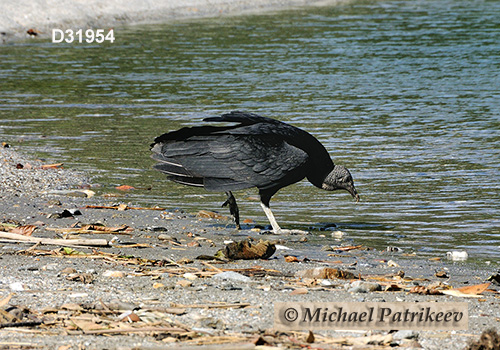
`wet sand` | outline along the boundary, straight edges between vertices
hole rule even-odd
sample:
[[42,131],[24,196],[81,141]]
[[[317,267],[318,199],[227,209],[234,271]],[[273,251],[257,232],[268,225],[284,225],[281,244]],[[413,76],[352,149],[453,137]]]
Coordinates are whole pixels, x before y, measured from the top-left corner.
[[[223,210],[211,218],[175,210],[132,209],[125,192],[115,191],[113,198],[100,193],[86,174],[66,169],[40,169],[46,162],[37,162],[9,148],[0,150],[0,167],[2,175],[0,214],[3,223],[37,226],[31,236],[55,239],[104,239],[112,244],[105,247],[64,247],[65,241],[58,245],[41,245],[4,240],[0,241],[0,301],[12,296],[1,308],[5,310],[24,309],[23,321],[34,320],[42,322],[33,326],[0,328],[0,346],[21,344],[27,348],[56,348],[67,344],[72,349],[137,349],[184,348],[204,344],[200,349],[209,349],[207,344],[213,343],[216,348],[259,348],[259,336],[272,348],[293,348],[290,336],[300,344],[329,349],[338,346],[338,342],[364,348],[404,347],[434,349],[462,349],[488,328],[500,328],[499,286],[494,284],[478,297],[461,297],[446,295],[426,295],[410,292],[411,287],[439,285],[438,289],[455,288],[483,283],[498,271],[497,263],[479,266],[466,262],[454,262],[438,256],[431,260],[402,252],[377,251],[363,247],[346,251],[328,251],[308,242],[308,237],[294,236],[280,237],[249,228],[237,232]],[[465,331],[314,331],[316,341],[311,344],[306,342],[307,330],[301,333],[278,333],[273,330],[273,304],[280,301],[391,302],[469,302],[469,329]],[[206,261],[198,258],[203,255],[212,256],[230,240],[239,241],[249,237],[273,241],[279,248],[269,260]],[[382,291],[348,291],[349,279],[310,279],[297,277],[296,272],[317,267],[328,267],[351,273],[367,281],[381,284]],[[117,228],[115,233],[76,233],[85,223]],[[237,270],[237,279],[221,279],[214,276],[225,270]],[[119,320],[122,314],[133,312],[139,318],[134,321]],[[183,336],[165,329],[165,324],[186,330]],[[331,238],[331,246],[343,246],[345,242]],[[285,262],[285,255],[295,256],[298,262]],[[68,217],[59,217],[65,209],[76,214]],[[84,190],[98,191],[89,199]],[[444,272],[446,276],[437,278],[437,271]],[[99,209],[87,205],[111,207]],[[109,327],[114,333],[104,333]],[[115,331],[119,325],[124,332]],[[23,185],[15,184],[21,178]]]

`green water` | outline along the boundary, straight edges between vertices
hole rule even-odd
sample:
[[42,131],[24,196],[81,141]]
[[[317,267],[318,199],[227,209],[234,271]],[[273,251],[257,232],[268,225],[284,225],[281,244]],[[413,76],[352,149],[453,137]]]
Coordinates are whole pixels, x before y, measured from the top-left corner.
[[[280,191],[270,203],[281,226],[311,229],[314,235],[325,234],[324,243],[332,242],[329,231],[319,230],[334,222],[353,242],[375,247],[398,246],[409,251],[441,256],[448,250],[465,249],[474,259],[498,261],[500,254],[500,1],[415,0],[411,1],[353,1],[342,5],[239,17],[193,20],[169,24],[116,28],[114,44],[55,44],[33,40],[0,47],[0,139],[74,168],[89,170],[96,178],[98,194],[113,192],[115,186],[125,184],[140,188],[121,200],[173,208],[218,210],[225,196],[172,184],[150,169],[149,145],[158,134],[184,126],[200,124],[202,118],[237,109],[246,110],[289,122],[310,131],[326,146],[335,162],[347,166],[352,172],[362,201],[356,205],[348,194],[321,191],[305,181]],[[257,191],[236,192],[243,217],[268,224],[257,202],[251,198]]]

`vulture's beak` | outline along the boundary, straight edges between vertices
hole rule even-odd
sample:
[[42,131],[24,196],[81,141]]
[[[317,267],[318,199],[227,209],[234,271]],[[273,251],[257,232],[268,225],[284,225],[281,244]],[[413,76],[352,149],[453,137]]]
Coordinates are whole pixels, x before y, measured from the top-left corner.
[[358,193],[357,192],[357,191],[353,184],[352,186],[347,187],[347,191],[351,194],[353,198],[355,198],[357,204],[360,200],[360,198]]

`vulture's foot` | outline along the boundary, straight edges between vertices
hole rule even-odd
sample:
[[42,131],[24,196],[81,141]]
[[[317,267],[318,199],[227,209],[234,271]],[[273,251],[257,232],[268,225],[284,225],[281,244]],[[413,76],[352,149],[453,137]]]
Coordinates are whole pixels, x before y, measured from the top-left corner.
[[235,222],[236,227],[238,230],[241,229],[240,223],[239,212],[239,208],[238,208],[236,200],[231,191],[227,191],[226,194],[228,198],[227,199],[222,205],[222,207],[230,206],[229,207],[230,213],[233,217]]

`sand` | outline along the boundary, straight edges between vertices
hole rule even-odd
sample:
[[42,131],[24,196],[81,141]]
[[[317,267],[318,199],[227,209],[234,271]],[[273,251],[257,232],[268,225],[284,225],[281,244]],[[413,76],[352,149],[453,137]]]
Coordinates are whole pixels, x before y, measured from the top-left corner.
[[[339,342],[364,348],[461,349],[487,329],[500,327],[499,284],[490,284],[490,290],[474,297],[409,293],[410,287],[439,285],[438,289],[456,288],[483,283],[498,270],[497,264],[479,266],[465,262],[454,262],[441,257],[430,259],[398,252],[378,251],[364,247],[347,251],[329,251],[310,243],[307,236],[277,236],[248,228],[237,232],[224,211],[203,217],[177,210],[129,209],[135,205],[128,201],[126,192],[116,191],[112,198],[103,193],[90,197],[86,196],[95,188],[89,175],[74,170],[57,168],[41,169],[43,164],[14,150],[1,148],[0,153],[0,172],[3,176],[0,206],[0,222],[18,225],[35,225],[33,237],[59,239],[61,244],[38,245],[5,240],[0,241],[0,308],[19,315],[23,322],[39,322],[33,325],[4,327],[6,320],[0,318],[0,348],[127,349],[192,349],[195,344],[206,344],[198,349],[259,349],[257,339],[265,339],[269,349],[293,348],[294,341],[304,346],[316,346],[323,349],[336,348]],[[273,303],[284,302],[467,302],[469,306],[469,329],[440,331],[346,331],[338,330],[314,331],[316,343],[307,344],[307,330],[297,333],[280,333],[273,330]],[[239,241],[250,237],[257,242],[262,239],[274,242],[279,248],[269,260],[205,261],[200,256],[213,255],[229,241]],[[348,290],[351,280],[339,278],[323,279],[299,278],[298,271],[327,267],[351,273],[366,281],[380,284],[381,290]],[[65,234],[64,230],[87,224],[131,228],[125,232]],[[113,242],[107,247],[65,247],[63,237]],[[237,270],[236,278],[216,278],[216,274],[226,270]],[[126,210],[92,208],[87,205],[121,206]],[[348,242],[330,239],[332,246],[343,246]],[[286,262],[285,255],[295,255],[297,262]],[[122,320],[129,313],[134,313],[135,321]],[[59,216],[65,209],[76,214],[72,216]],[[185,329],[184,336],[168,329]]]

